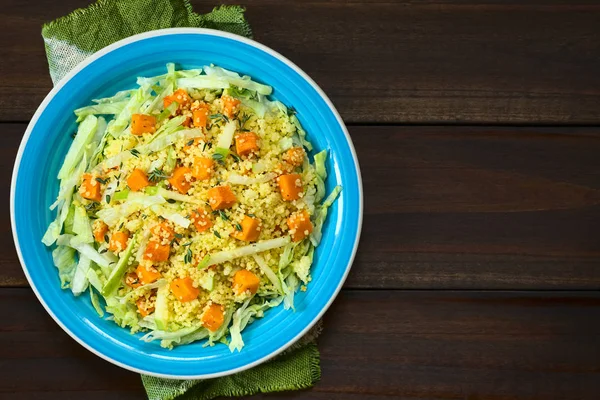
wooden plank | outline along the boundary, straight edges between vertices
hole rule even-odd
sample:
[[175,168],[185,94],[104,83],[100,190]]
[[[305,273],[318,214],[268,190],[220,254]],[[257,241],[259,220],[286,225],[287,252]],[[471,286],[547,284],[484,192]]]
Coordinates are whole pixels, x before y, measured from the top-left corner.
[[495,289],[596,289],[600,281],[598,230],[600,223],[599,193],[600,183],[598,152],[600,144],[597,128],[584,129],[405,127],[351,127],[350,131],[356,147],[363,174],[365,201],[365,215],[361,242],[353,270],[347,283],[348,287]]
[[[295,1],[256,0],[247,3],[247,16],[253,27],[256,39],[278,51],[295,62],[320,84],[348,122],[466,123],[591,124],[599,122],[600,88],[600,57],[600,32],[597,28],[599,5],[588,1],[549,0],[523,3],[515,0],[505,2],[464,0],[415,2],[315,0],[309,2]],[[27,121],[51,87],[40,30],[43,23],[66,14],[75,8],[88,5],[90,0],[37,0],[28,6],[19,0],[4,0],[0,22],[5,31],[0,38],[0,51],[3,55],[0,71],[0,121]],[[215,2],[193,1],[197,11],[209,11]],[[237,0],[224,2],[238,4]]]
[[[263,396],[266,398],[339,399],[377,398],[442,399],[595,399],[600,391],[600,376],[598,339],[600,334],[600,295],[596,292],[433,292],[411,291],[343,291],[325,318],[325,330],[319,342],[322,358],[322,379],[313,390],[285,395]],[[141,383],[136,375],[113,366],[86,351],[65,334],[45,313],[29,289],[0,289],[0,320],[4,321],[0,330],[0,360],[0,397],[47,399],[59,397],[78,398],[141,398]],[[8,396],[19,391],[20,397]]]
[[[362,168],[365,197],[365,213],[362,239],[354,266],[347,283],[347,288],[530,289],[597,289],[600,283],[600,250],[597,239],[600,235],[600,139],[600,128],[385,127],[349,127]],[[0,124],[4,140],[0,146],[0,184],[8,188],[15,150],[25,128],[24,124]],[[6,228],[0,234],[6,250],[0,254],[0,286],[22,286],[26,283],[12,247],[11,232]],[[0,198],[2,224],[8,228],[8,195]]]

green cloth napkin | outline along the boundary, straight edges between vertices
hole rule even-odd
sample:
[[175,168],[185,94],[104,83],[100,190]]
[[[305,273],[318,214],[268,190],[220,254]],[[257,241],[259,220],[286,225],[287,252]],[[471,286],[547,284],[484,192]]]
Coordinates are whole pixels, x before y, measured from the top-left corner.
[[153,30],[175,27],[193,27],[217,29],[252,38],[252,32],[248,23],[244,17],[244,8],[239,6],[225,6],[217,7],[210,13],[201,15],[194,12],[188,0],[100,0],[84,9],[78,9],[67,15],[44,25],[42,31],[52,80],[54,85],[71,69],[93,53],[117,41],[133,35]]
[[[253,35],[244,15],[244,8],[239,6],[219,6],[208,14],[200,15],[194,12],[188,0],[100,0],[85,9],[79,9],[66,16],[44,25],[42,30],[51,78],[55,84],[74,67],[95,52],[112,43],[135,34],[158,29],[173,27],[199,27],[217,29],[248,37]],[[171,399],[206,400],[221,396],[240,396],[272,392],[310,388],[320,379],[319,352],[315,341],[321,330],[320,322],[292,347],[272,360],[248,370],[229,376],[207,380],[171,380],[142,375],[142,381],[150,400],[166,400]]]

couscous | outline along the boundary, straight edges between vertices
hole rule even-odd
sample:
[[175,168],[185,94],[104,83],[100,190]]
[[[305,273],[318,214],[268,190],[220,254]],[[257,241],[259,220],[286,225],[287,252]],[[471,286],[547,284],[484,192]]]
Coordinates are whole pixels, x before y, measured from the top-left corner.
[[159,341],[165,348],[205,339],[207,344],[226,343],[232,351],[243,348],[242,330],[269,309],[282,303],[286,309],[293,308],[294,292],[308,287],[313,256],[328,209],[342,189],[338,186],[327,197],[325,191],[325,150],[310,157],[312,148],[293,110],[267,97],[273,89],[215,65],[193,70],[177,70],[169,63],[165,75],[138,79],[138,88],[118,93],[75,111],[80,125],[58,175],[60,186],[58,198],[51,208],[58,211],[42,241],[53,248],[52,255],[63,286],[78,295],[88,291],[97,313],[134,332],[145,331],[142,341]]

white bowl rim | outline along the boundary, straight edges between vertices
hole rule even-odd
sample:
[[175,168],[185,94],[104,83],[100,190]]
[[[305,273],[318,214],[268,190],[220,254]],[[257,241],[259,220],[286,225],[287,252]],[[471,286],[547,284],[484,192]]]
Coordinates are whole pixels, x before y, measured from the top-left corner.
[[[331,101],[319,86],[303,71],[296,65],[284,56],[268,47],[248,38],[218,30],[202,28],[168,28],[146,32],[135,35],[116,42],[91,55],[75,67],[59,81],[44,99],[32,117],[21,141],[14,164],[11,184],[10,205],[11,223],[13,238],[20,263],[28,281],[36,296],[47,312],[62,329],[77,342],[91,352],[103,359],[126,370],[142,374],[163,378],[183,380],[188,379],[210,379],[233,374],[246,370],[263,363],[274,357],[289,347],[307,333],[323,316],[338,295],[351,269],[358,247],[362,227],[363,213],[363,190],[360,169],[355,149],[347,129],[341,117]],[[234,40],[249,45],[265,52],[281,61],[291,68],[310,84],[326,103],[340,125],[349,145],[357,173],[359,198],[358,202],[359,206],[358,227],[351,255],[342,278],[329,300],[313,320],[300,332],[296,336],[276,350],[266,356],[237,368],[210,374],[190,375],[179,375],[159,374],[126,365],[92,348],[68,329],[56,316],[45,302],[33,282],[25,265],[16,231],[15,218],[15,196],[16,182],[23,153],[32,131],[38,120],[48,104],[66,83],[87,66],[101,57],[123,46],[139,41],[156,37],[181,34],[193,34],[217,36]]]

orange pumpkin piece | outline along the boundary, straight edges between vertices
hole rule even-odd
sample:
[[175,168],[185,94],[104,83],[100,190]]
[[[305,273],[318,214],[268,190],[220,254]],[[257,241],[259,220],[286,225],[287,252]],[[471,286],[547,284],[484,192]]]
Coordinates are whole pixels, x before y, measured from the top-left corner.
[[172,177],[168,179],[169,183],[182,194],[186,194],[190,188],[191,184],[190,179],[192,175],[190,168],[185,167],[181,166],[176,168],[173,172]]
[[166,239],[169,243],[173,240],[175,236],[175,232],[167,222],[162,222],[151,228],[151,233],[158,239],[162,242]]
[[156,262],[161,262],[169,260],[170,250],[170,244],[161,244],[161,241],[155,239],[151,239],[148,243],[144,252],[143,258],[146,260],[150,260]]
[[280,162],[275,169],[275,172],[280,174],[278,175],[288,174],[293,172],[293,166],[286,162]]
[[310,234],[313,230],[313,226],[310,220],[310,216],[307,210],[303,210],[303,211],[293,214],[287,219],[287,223],[294,242],[301,241]]
[[247,270],[243,269],[236,272],[233,278],[233,289],[238,295],[249,291],[253,294],[257,291],[260,283],[260,279],[257,275]]
[[233,206],[237,200],[235,195],[229,186],[223,185],[224,186],[219,186],[209,189],[207,193],[208,199],[209,204],[213,210],[217,210],[229,208]]
[[164,109],[170,106],[174,101],[178,103],[179,109],[184,108],[190,105],[191,101],[190,97],[185,89],[180,88],[170,95],[165,97],[163,100]]
[[260,219],[250,217],[246,215],[240,225],[242,229],[241,231],[235,229],[231,236],[237,239],[244,241],[253,242],[257,240],[260,234],[261,229],[260,224]]
[[188,141],[184,147],[183,146],[183,151],[188,152],[193,148],[191,147],[197,146],[201,143],[203,143],[205,139],[200,137],[197,137],[192,140]]
[[202,128],[206,128],[208,122],[209,112],[208,106],[204,104],[198,109],[194,110],[192,114],[193,116],[193,124],[195,127]]
[[211,158],[203,157],[195,157],[192,168],[192,176],[199,180],[206,180],[210,179],[214,171],[214,162]]
[[142,317],[145,317],[155,311],[155,307],[150,305],[148,301],[145,297],[140,297],[136,302],[137,307],[139,312]]
[[146,133],[154,133],[156,130],[156,117],[151,115],[141,114],[133,114],[131,122],[131,134],[138,136],[140,136]]
[[125,275],[125,284],[133,288],[136,288],[142,285],[137,273],[133,272],[131,272]]
[[282,175],[278,178],[278,182],[281,194],[284,200],[290,201],[299,199],[303,189],[301,177],[299,174],[290,174]]
[[102,221],[98,219],[94,221],[93,226],[93,233],[95,240],[99,243],[105,242],[105,235],[107,234],[108,230],[108,226]]
[[222,325],[224,321],[224,315],[222,306],[218,304],[213,303],[205,310],[201,318],[202,323],[206,328],[212,332],[217,331]]
[[294,167],[301,166],[303,163],[305,152],[302,147],[292,147],[285,152],[282,157],[283,161],[284,161]]
[[150,266],[145,266],[141,264],[136,268],[137,277],[138,276],[141,283],[145,285],[152,283],[158,280],[162,276],[154,267]]
[[82,183],[79,189],[79,192],[82,197],[90,200],[99,202],[102,197],[101,190],[101,186],[100,182],[96,181],[93,175],[86,172],[83,176]]
[[123,251],[127,247],[127,243],[129,239],[129,235],[127,233],[120,231],[113,233],[110,239],[109,244],[109,250],[113,252],[113,253],[117,253]]
[[191,217],[191,221],[195,227],[198,232],[203,232],[209,229],[213,224],[208,212],[200,207],[198,210],[192,212]]
[[232,118],[237,111],[239,107],[238,107],[241,102],[239,99],[234,98],[230,96],[225,95],[221,97],[221,98],[223,106],[223,114],[225,114],[228,118]]
[[193,280],[189,277],[175,279],[171,282],[170,287],[171,291],[176,298],[181,302],[188,302],[193,300],[197,298],[200,293],[199,289],[193,286]]
[[237,134],[235,138],[236,148],[236,153],[240,156],[246,156],[250,154],[259,150],[258,142],[259,138],[258,135],[252,132],[242,132],[244,133]]
[[139,169],[135,169],[130,175],[127,179],[127,184],[131,190],[135,191],[139,191],[144,188],[150,185],[150,181],[148,179],[147,174],[143,170]]

